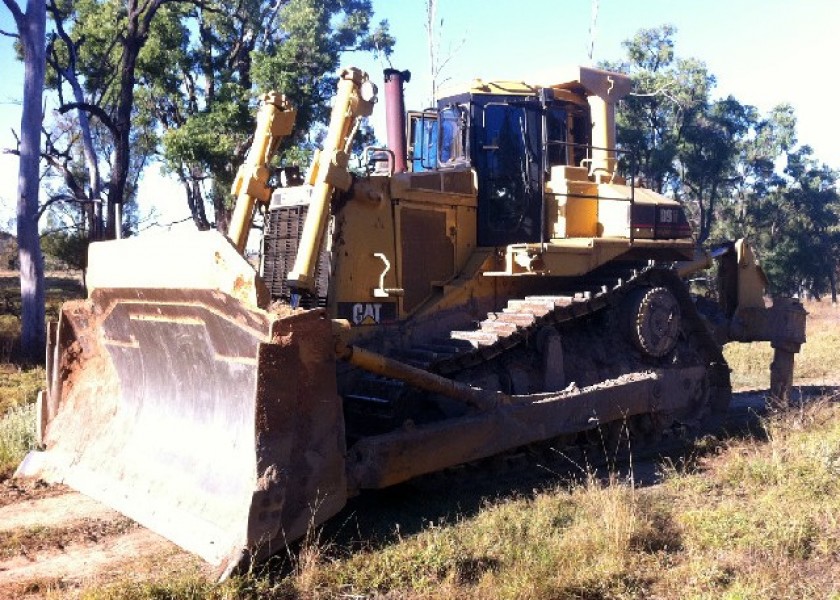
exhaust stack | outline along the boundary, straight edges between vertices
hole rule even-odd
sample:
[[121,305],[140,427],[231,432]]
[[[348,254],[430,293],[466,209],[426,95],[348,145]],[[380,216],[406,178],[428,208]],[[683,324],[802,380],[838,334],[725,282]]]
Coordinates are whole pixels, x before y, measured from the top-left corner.
[[401,71],[390,68],[384,70],[384,85],[386,115],[387,143],[388,147],[394,154],[394,172],[398,173],[407,171],[407,156],[405,109],[403,87],[404,83],[410,81],[411,74],[409,70]]

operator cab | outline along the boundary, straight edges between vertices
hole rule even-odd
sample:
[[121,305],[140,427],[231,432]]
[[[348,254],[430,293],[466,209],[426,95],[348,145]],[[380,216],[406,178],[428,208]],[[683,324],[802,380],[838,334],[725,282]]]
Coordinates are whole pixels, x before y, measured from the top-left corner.
[[573,165],[587,159],[589,112],[585,102],[565,91],[533,87],[513,82],[480,83],[466,93],[440,99],[437,111],[409,112],[408,130],[410,164],[414,172],[438,169],[474,169],[477,176],[478,202],[478,246],[493,246],[544,241],[542,211],[546,177],[552,166]]
[[[487,247],[541,243],[576,237],[648,237],[658,239],[690,238],[690,229],[682,207],[660,196],[651,204],[642,193],[638,206],[632,206],[636,190],[616,173],[617,164],[614,128],[614,104],[626,91],[599,103],[598,92],[577,81],[549,87],[538,87],[519,82],[476,82],[466,91],[439,99],[436,109],[407,113],[408,165],[412,172],[474,170],[477,190],[477,245]],[[581,78],[603,72],[581,68]],[[626,77],[616,84],[630,86]]]

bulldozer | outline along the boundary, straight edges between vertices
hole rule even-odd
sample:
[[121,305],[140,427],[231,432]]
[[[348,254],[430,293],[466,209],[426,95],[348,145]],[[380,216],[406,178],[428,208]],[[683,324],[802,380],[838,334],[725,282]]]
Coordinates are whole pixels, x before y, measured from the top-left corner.
[[[27,456],[17,473],[65,483],[107,504],[217,566],[222,579],[248,563],[271,555],[330,518],[354,495],[538,443],[574,443],[590,431],[620,423],[638,441],[674,427],[693,426],[725,414],[731,395],[730,372],[721,350],[725,342],[769,340],[775,350],[770,392],[783,399],[791,385],[794,355],[805,341],[805,311],[796,299],[780,298],[765,306],[766,278],[746,240],[699,251],[682,204],[644,187],[634,174],[633,156],[616,148],[615,105],[631,91],[631,80],[623,74],[579,66],[562,72],[549,84],[477,80],[442,98],[430,110],[406,111],[402,91],[411,73],[388,68],[383,75],[388,146],[366,148],[357,162],[350,154],[355,132],[377,103],[378,89],[367,73],[352,67],[341,72],[326,137],[306,174],[290,166],[275,176],[270,165],[278,144],[294,130],[295,109],[281,93],[262,97],[253,145],[234,182],[235,208],[227,237],[214,230],[94,243],[89,250],[88,298],[63,304],[58,321],[48,326],[47,382],[38,402],[39,450]],[[693,296],[686,279],[717,263],[715,298]],[[261,221],[260,262],[255,268],[244,256],[255,220]]]

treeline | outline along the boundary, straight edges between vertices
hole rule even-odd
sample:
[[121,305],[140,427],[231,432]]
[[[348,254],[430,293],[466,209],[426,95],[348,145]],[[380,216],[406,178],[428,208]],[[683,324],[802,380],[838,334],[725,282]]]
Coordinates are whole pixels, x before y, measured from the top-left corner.
[[666,26],[642,30],[623,44],[626,54],[623,60],[605,63],[601,66],[631,75],[635,91],[618,107],[618,140],[622,147],[633,152],[637,165],[624,164],[625,169],[634,168],[649,187],[679,199],[690,212],[700,244],[747,236],[758,251],[774,292],[810,294],[818,298],[830,292],[833,302],[837,300],[837,258],[840,247],[840,197],[837,189],[838,173],[815,158],[810,147],[797,143],[795,110],[787,103],[774,107],[766,115],[734,98],[712,99],[716,79],[701,60],[679,58],[675,52],[675,27]]

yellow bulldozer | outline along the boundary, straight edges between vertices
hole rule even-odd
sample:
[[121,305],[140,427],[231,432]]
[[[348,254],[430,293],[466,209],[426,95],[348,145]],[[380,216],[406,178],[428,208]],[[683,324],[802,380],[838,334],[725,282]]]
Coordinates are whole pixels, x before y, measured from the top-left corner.
[[[731,393],[729,370],[720,348],[729,341],[769,340],[775,349],[770,392],[783,398],[791,384],[793,357],[805,339],[805,311],[795,299],[777,299],[766,308],[764,274],[744,240],[699,253],[682,204],[643,187],[632,177],[633,159],[615,148],[615,107],[632,87],[626,75],[579,66],[545,86],[512,81],[477,81],[440,100],[433,110],[405,111],[402,90],[410,73],[389,69],[384,74],[388,147],[366,149],[357,169],[351,168],[351,145],[360,119],[371,114],[379,92],[366,73],[352,67],[341,74],[326,138],[306,176],[285,168],[275,189],[269,165],[279,142],[293,131],[295,111],[280,93],[263,97],[253,146],[233,185],[237,201],[228,238],[215,231],[101,242],[90,246],[87,300],[66,303],[48,332],[47,383],[39,401],[39,433],[44,450],[29,454],[18,474],[63,482],[101,501],[218,566],[221,577],[249,562],[274,553],[338,512],[352,495],[539,442],[572,443],[588,431],[620,422],[638,440],[675,425],[693,425],[726,412]],[[685,278],[718,261],[716,301],[691,295]],[[261,264],[256,270],[243,256],[256,214],[262,221]]]

